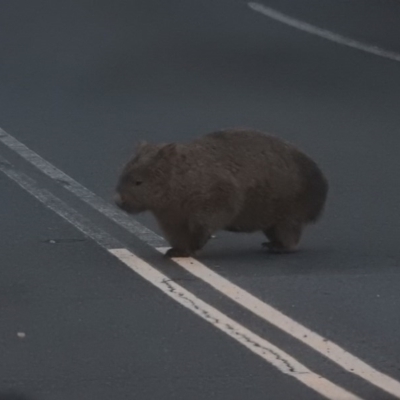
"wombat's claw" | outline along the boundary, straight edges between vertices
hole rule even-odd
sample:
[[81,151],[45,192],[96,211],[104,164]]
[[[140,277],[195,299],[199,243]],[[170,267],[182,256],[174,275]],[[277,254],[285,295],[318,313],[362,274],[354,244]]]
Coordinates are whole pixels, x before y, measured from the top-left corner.
[[165,254],[166,257],[173,258],[190,257],[191,255],[186,251],[174,248],[170,248]]

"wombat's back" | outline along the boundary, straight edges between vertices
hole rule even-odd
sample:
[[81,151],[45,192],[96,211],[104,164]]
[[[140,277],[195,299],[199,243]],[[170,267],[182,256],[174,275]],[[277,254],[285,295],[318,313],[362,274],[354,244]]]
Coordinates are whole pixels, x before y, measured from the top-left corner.
[[242,214],[238,218],[237,224],[244,226],[248,225],[249,229],[258,222],[262,225],[264,221],[292,215],[297,217],[304,222],[315,222],[321,214],[326,200],[328,185],[326,180],[316,163],[292,145],[276,137],[252,130],[227,130],[210,133],[194,141],[206,148],[207,152],[212,158],[216,168],[228,169],[237,179],[242,190],[247,192]]

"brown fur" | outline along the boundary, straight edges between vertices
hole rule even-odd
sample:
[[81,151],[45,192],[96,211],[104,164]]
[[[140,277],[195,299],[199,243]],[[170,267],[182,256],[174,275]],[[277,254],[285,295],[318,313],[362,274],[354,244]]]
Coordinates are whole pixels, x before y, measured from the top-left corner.
[[263,231],[270,242],[265,245],[273,252],[288,252],[296,249],[305,225],[317,221],[323,210],[328,191],[327,181],[315,162],[290,144],[280,139],[257,131],[236,129],[210,133],[189,143],[158,145],[144,143],[139,147],[135,156],[125,167],[119,179],[115,201],[119,207],[132,214],[148,210],[154,214],[172,248],[167,252],[167,256],[190,256],[203,247],[214,232],[221,230],[236,232],[248,232]]

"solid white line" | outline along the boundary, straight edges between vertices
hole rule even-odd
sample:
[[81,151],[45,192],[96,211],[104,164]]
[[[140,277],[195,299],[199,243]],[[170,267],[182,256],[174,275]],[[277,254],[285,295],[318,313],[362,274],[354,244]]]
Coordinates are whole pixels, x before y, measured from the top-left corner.
[[[205,282],[226,296],[240,305],[266,321],[274,325],[280,329],[313,349],[340,366],[347,371],[364,379],[374,385],[400,399],[400,382],[399,382],[375,369],[360,359],[348,352],[333,342],[323,337],[287,316],[271,306],[263,302],[251,294],[220,275],[216,273],[197,260],[190,258],[174,258],[173,260],[188,272]],[[168,248],[158,248],[163,255]]]
[[[121,247],[120,243],[110,235],[95,226],[69,206],[48,191],[38,187],[35,181],[15,169],[7,160],[0,158],[0,170],[43,204],[93,240],[116,257],[132,270],[171,298],[220,330],[285,374],[289,375],[326,398],[330,400],[362,400],[361,398],[344,389],[312,371],[276,346],[262,338],[200,299],[176,283],[128,250]],[[118,248],[110,248],[109,245],[118,245]]]
[[126,249],[108,250],[127,265],[134,271],[150,282],[176,301],[190,310],[259,356],[282,372],[295,378],[310,388],[327,398],[334,400],[342,400],[360,399],[360,398],[313,372],[276,346],[262,338],[195,296],[193,294],[169,279],[151,266]]
[[300,30],[320,37],[342,45],[344,45],[359,50],[395,61],[400,62],[400,54],[392,51],[383,49],[378,46],[363,43],[358,41],[341,35],[328,30],[317,27],[305,22],[286,15],[262,4],[255,2],[249,2],[248,5],[251,9],[264,15],[270,18]]
[[[323,355],[353,374],[357,375],[378,387],[400,398],[400,383],[387,375],[383,374],[334,343],[324,338],[252,295],[216,273],[198,261],[192,258],[185,259],[173,259],[176,263],[190,272],[253,313],[309,346],[309,347]],[[54,177],[61,177],[70,185],[65,188],[74,187],[78,188],[72,192],[91,206],[111,219],[148,244],[161,252],[165,252],[165,247],[154,245],[161,242],[160,237],[150,230],[144,227],[138,222],[131,224],[125,221],[131,218],[123,214],[116,218],[112,206],[84,187],[35,153],[6,132],[0,129],[0,140],[12,150],[16,152],[40,170],[57,181],[60,180]]]
[[133,219],[126,218],[125,214],[102,199],[93,193],[85,187],[44,159],[15,138],[0,128],[0,141],[5,145],[18,154],[45,174],[56,181],[66,189],[75,195],[89,205],[118,224],[137,236],[151,246],[156,247],[165,245],[165,240],[152,231]]
[[45,189],[39,189],[35,181],[26,175],[14,169],[14,168],[7,160],[0,156],[0,170],[6,175],[47,207],[76,227],[86,235],[92,238],[103,247],[108,249],[120,246],[120,243],[105,232],[99,229],[88,220],[78,213],[72,208],[51,193]]

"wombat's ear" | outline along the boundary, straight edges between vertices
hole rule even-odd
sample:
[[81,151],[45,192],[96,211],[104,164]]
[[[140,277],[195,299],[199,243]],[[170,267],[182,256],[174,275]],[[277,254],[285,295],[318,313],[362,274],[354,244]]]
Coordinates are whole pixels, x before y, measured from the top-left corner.
[[141,152],[145,149],[148,144],[146,141],[142,140],[138,142],[137,143],[135,149],[135,153],[137,154]]
[[173,156],[177,153],[177,148],[176,143],[169,143],[171,144],[167,144],[163,145],[157,153],[157,158],[169,158]]

